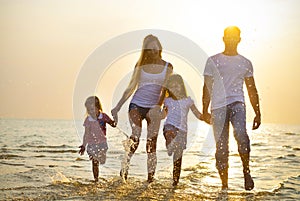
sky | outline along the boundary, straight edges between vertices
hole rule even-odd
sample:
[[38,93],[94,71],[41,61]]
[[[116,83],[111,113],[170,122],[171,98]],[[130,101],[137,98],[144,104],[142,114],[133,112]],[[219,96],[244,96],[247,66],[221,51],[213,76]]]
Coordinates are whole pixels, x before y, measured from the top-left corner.
[[[158,30],[163,30],[178,34],[197,44],[208,55],[213,55],[223,51],[224,46],[222,38],[224,28],[231,25],[236,25],[240,27],[242,40],[238,48],[239,53],[251,60],[254,68],[254,75],[260,98],[262,117],[263,123],[293,124],[300,124],[300,78],[299,54],[300,50],[300,1],[296,0],[235,1],[231,0],[224,1],[168,0],[124,0],[106,1],[102,0],[94,1],[54,0],[50,1],[30,0],[26,1],[10,0],[0,0],[0,90],[1,97],[0,112],[0,118],[49,119],[74,119],[73,108],[74,90],[81,72],[89,58],[93,55],[98,48],[117,37],[126,33],[141,30]],[[110,114],[110,110],[121,96],[122,91],[139,55],[137,51],[118,56],[109,66],[100,67],[107,70],[97,84],[95,94],[100,97],[105,112]],[[164,59],[172,63],[176,72],[182,72],[196,98],[197,106],[201,109],[201,94],[195,89],[201,88],[203,79],[201,75],[194,79],[192,68],[181,58],[166,51],[163,55]],[[142,38],[137,38],[133,43],[142,46]],[[248,104],[249,122],[253,112]],[[81,110],[85,113],[83,102]]]

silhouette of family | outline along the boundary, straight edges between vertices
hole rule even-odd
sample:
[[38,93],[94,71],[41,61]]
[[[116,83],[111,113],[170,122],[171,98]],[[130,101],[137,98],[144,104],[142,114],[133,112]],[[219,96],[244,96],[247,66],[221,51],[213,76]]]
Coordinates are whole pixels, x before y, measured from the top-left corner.
[[255,116],[252,129],[257,129],[261,123],[261,118],[258,93],[256,88],[251,61],[238,53],[237,48],[241,40],[239,27],[231,26],[225,29],[223,39],[225,46],[224,51],[208,58],[203,72],[204,80],[202,102],[202,114],[196,106],[193,99],[187,94],[183,77],[178,74],[173,74],[173,67],[171,63],[162,59],[162,46],[158,38],[151,34],[145,37],[142,46],[140,56],[135,66],[128,86],[114,108],[110,111],[113,119],[103,112],[99,98],[95,96],[89,97],[85,103],[87,115],[83,125],[85,129],[83,141],[79,152],[82,156],[86,150],[92,163],[94,179],[97,183],[99,174],[99,163],[104,164],[106,160],[106,153],[108,149],[106,137],[106,123],[115,128],[118,123],[118,113],[126,101],[131,97],[128,110],[128,115],[131,128],[130,146],[125,158],[127,165],[121,167],[120,176],[126,181],[129,173],[130,161],[139,145],[142,129],[143,119],[147,124],[147,136],[146,143],[148,182],[153,183],[157,164],[157,158],[156,153],[157,141],[162,120],[164,119],[163,130],[167,154],[173,157],[173,186],[177,186],[179,181],[181,169],[183,152],[186,148],[188,135],[187,116],[190,109],[196,118],[212,125],[216,146],[215,159],[223,190],[228,189],[229,125],[232,125],[234,136],[238,146],[238,151],[243,165],[244,185],[245,190],[253,190],[254,182],[251,176],[249,164],[250,158],[250,142],[246,127],[246,111],[243,87],[245,83]]

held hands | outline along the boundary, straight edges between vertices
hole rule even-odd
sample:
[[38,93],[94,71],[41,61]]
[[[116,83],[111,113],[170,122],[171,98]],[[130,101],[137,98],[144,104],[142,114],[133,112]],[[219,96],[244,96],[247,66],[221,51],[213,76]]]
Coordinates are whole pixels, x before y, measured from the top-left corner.
[[86,146],[82,145],[78,147],[80,148],[79,153],[81,155],[83,155],[85,151],[85,147]]
[[211,124],[211,114],[209,113],[203,113],[200,118],[202,119],[200,120],[202,120],[208,124]]
[[117,126],[116,121],[113,121],[111,125],[112,127],[116,127]]
[[158,105],[154,106],[156,107],[150,109],[148,113],[149,118],[153,120],[155,119],[162,120],[164,117],[164,111],[161,111],[161,107]]

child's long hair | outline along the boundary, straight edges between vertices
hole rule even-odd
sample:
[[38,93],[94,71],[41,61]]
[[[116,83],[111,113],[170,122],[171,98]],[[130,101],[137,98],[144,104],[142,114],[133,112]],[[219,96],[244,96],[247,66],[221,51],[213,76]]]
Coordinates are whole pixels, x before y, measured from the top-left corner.
[[[180,100],[178,99],[186,98],[187,96],[187,94],[184,82],[182,77],[178,74],[173,74],[168,78],[166,86],[166,97],[170,97],[175,100]],[[179,95],[178,93],[177,97],[172,93],[170,85],[174,83],[175,83],[180,86],[181,89]]]
[[94,105],[97,109],[98,108],[101,113],[102,111],[102,106],[100,101],[98,97],[96,96],[91,96],[87,98],[85,102],[85,106],[87,109],[90,105]]

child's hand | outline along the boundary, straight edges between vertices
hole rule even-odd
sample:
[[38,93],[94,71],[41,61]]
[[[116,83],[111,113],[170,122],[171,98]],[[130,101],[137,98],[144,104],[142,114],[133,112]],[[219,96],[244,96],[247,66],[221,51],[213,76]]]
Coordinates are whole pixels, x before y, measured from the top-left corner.
[[113,121],[111,125],[112,127],[116,127],[117,125],[115,121]]
[[203,114],[200,114],[199,119],[199,120],[204,121],[204,119]]
[[80,148],[79,153],[81,155],[83,155],[85,151],[85,147],[86,146],[82,145],[78,147]]
[[168,112],[168,108],[165,106],[164,106],[161,112],[161,119],[165,119],[166,117]]
[[149,117],[153,119],[157,119],[161,120],[166,118],[168,110],[167,107],[164,106],[161,110],[161,107],[159,105],[155,106],[156,107],[150,109],[148,113]]
[[163,114],[159,105],[154,106],[156,107],[150,109],[147,115],[149,116],[149,118],[154,120],[154,119],[158,120],[157,119],[161,120],[163,118]]

